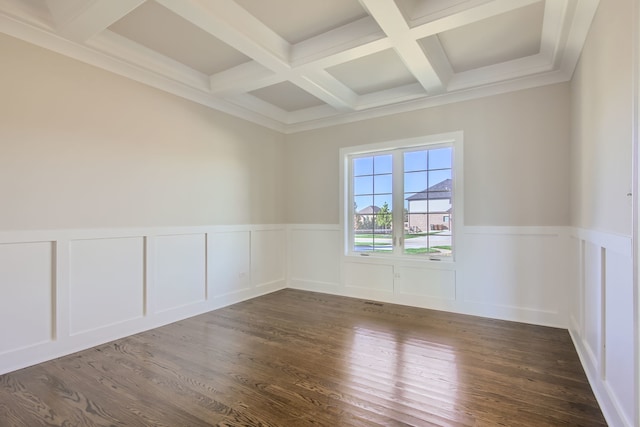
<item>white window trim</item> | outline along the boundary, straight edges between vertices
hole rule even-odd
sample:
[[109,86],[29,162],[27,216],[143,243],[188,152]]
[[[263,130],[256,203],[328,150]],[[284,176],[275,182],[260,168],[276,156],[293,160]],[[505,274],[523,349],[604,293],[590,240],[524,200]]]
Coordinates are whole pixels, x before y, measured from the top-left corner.
[[[463,131],[457,131],[446,133],[361,145],[346,147],[339,150],[340,164],[340,187],[339,191],[340,225],[342,240],[342,256],[352,259],[373,258],[433,263],[437,262],[454,263],[460,251],[460,235],[464,226],[463,167]],[[350,158],[355,155],[395,150],[430,145],[436,146],[443,144],[450,144],[453,148],[453,167],[454,197],[453,220],[455,225],[452,236],[453,244],[455,249],[452,259],[440,258],[436,260],[426,257],[393,254],[355,253],[351,250],[350,240],[353,232],[347,220],[353,209],[346,201],[346,197],[350,194]],[[394,184],[394,194],[396,189]]]

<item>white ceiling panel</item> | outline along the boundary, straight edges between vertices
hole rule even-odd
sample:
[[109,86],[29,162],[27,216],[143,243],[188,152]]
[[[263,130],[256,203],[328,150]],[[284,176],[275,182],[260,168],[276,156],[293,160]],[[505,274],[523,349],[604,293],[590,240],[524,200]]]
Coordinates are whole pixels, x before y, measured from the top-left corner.
[[353,60],[327,69],[327,71],[358,94],[362,95],[394,88],[418,82],[413,75],[402,62],[400,58],[393,49],[387,49],[382,51]]
[[110,30],[131,40],[207,75],[211,75],[241,64],[250,61],[250,58],[185,20],[154,1],[147,1],[127,15],[110,26]]
[[249,93],[287,112],[291,112],[321,105],[324,103],[321,100],[301,89],[297,86],[288,82],[283,82],[253,91]]
[[540,52],[540,48],[544,11],[544,2],[538,2],[509,12],[440,33],[438,37],[455,73],[460,72],[534,55]]
[[283,132],[294,132],[380,116],[570,80],[600,0],[157,0],[0,0],[0,32],[13,36],[210,107]]
[[35,22],[38,21],[42,23],[50,24],[52,21],[52,16],[50,11],[47,6],[46,0],[24,0],[15,6],[22,9],[21,13]]

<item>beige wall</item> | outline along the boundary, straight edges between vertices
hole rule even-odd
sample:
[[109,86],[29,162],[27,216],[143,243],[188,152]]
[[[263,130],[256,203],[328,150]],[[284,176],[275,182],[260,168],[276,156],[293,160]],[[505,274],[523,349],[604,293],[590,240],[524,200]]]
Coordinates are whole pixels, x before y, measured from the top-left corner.
[[293,223],[339,223],[339,217],[339,148],[349,146],[460,130],[464,131],[464,176],[465,224],[470,225],[539,226],[569,225],[569,84],[565,83],[500,95],[407,113],[290,135],[286,137],[287,170],[287,221]]
[[593,23],[571,86],[572,135],[571,154],[572,165],[571,204],[571,225],[578,227],[627,235],[631,235],[631,198],[626,194],[631,191],[632,175],[632,118],[633,88],[632,84],[633,32],[633,2],[629,0],[602,0]]
[[0,211],[0,230],[27,229],[150,226],[179,226],[252,223],[280,223],[284,220],[283,157],[284,142],[281,134],[224,114],[0,34],[0,191],[2,207]]

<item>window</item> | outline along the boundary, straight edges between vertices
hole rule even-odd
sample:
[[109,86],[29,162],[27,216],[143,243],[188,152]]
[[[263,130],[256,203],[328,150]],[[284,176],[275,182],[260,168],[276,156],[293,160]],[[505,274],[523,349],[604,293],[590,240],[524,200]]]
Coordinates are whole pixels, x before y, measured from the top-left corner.
[[409,256],[416,258],[435,260],[454,259],[454,229],[457,225],[458,193],[459,187],[456,183],[456,178],[458,152],[461,148],[461,133],[437,137],[413,139],[400,146],[399,142],[341,150],[344,163],[343,171],[345,244],[346,254],[353,255]]

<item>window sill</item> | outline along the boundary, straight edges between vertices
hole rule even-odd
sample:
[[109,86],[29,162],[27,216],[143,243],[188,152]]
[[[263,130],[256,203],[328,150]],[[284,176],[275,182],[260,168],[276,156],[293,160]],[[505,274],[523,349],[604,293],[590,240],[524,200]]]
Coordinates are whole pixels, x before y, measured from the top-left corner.
[[455,266],[455,260],[450,258],[444,258],[432,259],[427,257],[413,256],[407,256],[372,254],[365,255],[357,253],[348,253],[342,255],[342,262],[373,264],[388,264],[408,266],[416,266],[443,269],[452,270]]

